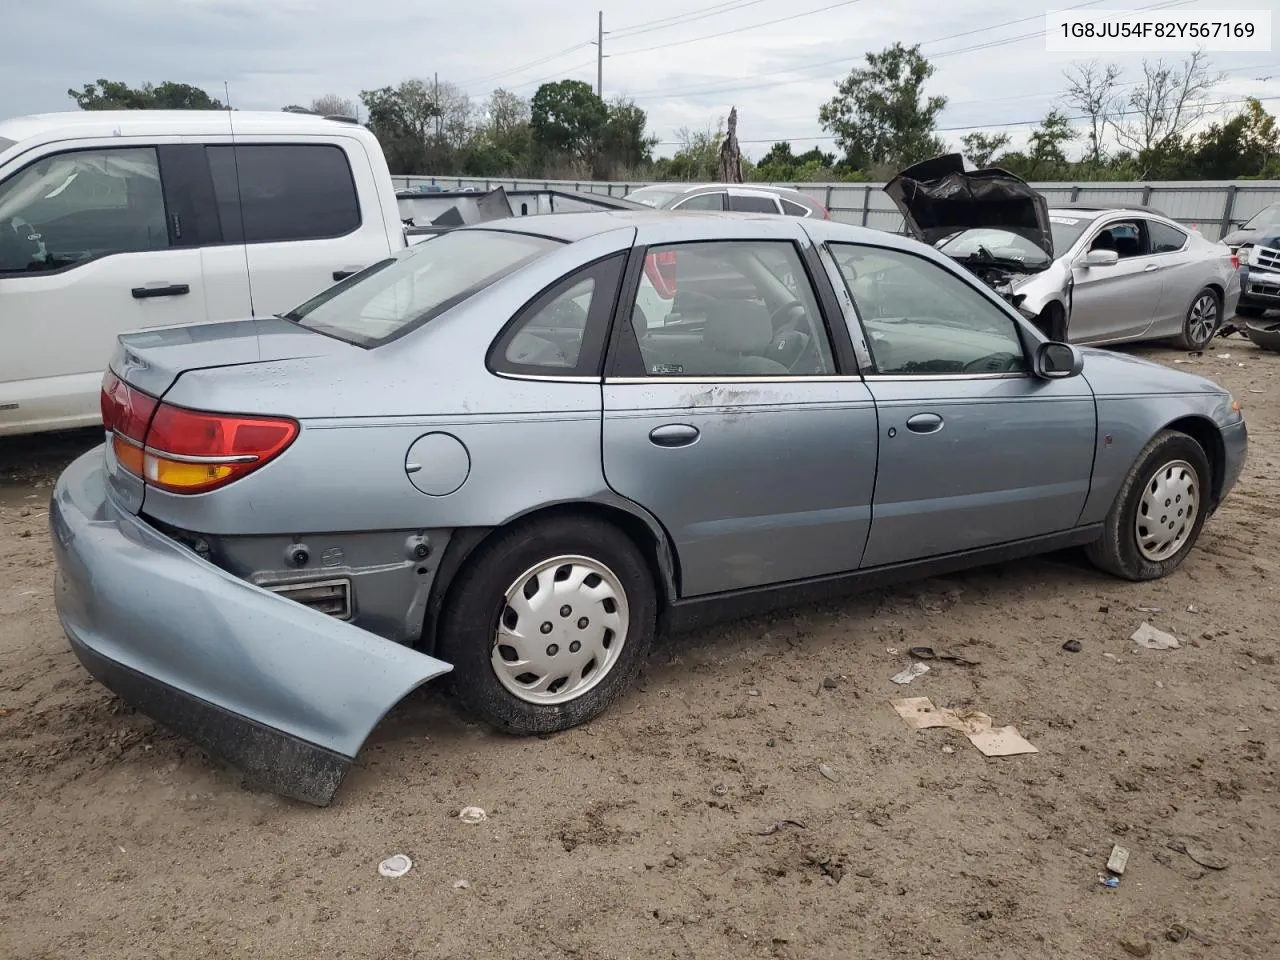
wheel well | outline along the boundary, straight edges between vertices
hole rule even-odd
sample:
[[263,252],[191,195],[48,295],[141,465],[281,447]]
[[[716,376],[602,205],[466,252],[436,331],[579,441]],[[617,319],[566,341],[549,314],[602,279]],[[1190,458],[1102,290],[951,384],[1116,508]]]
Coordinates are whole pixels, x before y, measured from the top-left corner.
[[[655,584],[659,616],[663,613],[679,579],[678,560],[669,542],[659,543],[651,529],[644,520],[620,508],[598,503],[580,502],[547,506],[520,516],[506,525],[484,529],[471,528],[452,539],[441,561],[427,606],[419,648],[430,655],[436,648],[436,625],[444,608],[449,602],[459,574],[471,561],[476,549],[498,533],[517,527],[560,517],[589,517],[610,524],[626,535],[642,554]],[[670,575],[665,574],[660,557],[664,553],[669,559]]]
[[1205,452],[1211,468],[1211,506],[1216,507],[1220,499],[1223,478],[1225,471],[1225,447],[1219,430],[1213,422],[1203,417],[1189,416],[1175,421],[1167,425],[1166,429],[1180,432],[1189,436],[1198,443]]

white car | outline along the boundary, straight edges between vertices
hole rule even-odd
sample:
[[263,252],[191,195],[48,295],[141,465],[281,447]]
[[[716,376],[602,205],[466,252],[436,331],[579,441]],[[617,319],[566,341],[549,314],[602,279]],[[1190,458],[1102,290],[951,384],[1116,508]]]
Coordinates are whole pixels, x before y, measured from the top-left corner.
[[354,123],[286,112],[171,111],[86,111],[27,116],[0,123],[0,436],[97,424],[101,378],[119,334],[136,329],[268,316],[289,310],[332,284],[406,246],[395,190],[380,144],[369,130]]

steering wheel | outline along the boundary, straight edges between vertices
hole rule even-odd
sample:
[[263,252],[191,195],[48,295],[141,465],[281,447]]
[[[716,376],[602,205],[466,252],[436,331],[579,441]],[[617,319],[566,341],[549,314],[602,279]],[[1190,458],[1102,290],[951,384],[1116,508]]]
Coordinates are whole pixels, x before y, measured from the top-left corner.
[[985,372],[996,373],[1015,372],[1018,368],[1019,355],[1011,352],[1000,352],[986,355],[965,363],[961,368],[963,372]]

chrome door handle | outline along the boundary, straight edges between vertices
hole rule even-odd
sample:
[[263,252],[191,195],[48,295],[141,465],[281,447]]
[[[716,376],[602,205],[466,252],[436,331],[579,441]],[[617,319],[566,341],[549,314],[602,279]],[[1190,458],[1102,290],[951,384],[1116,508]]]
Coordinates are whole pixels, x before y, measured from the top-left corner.
[[939,415],[931,413],[920,413],[909,418],[906,422],[907,429],[918,434],[927,434],[936,432],[943,427],[943,418]]
[[696,441],[700,435],[697,428],[691,425],[683,424],[667,424],[653,428],[649,434],[650,441],[657,446],[666,447],[677,447],[689,445]]
[[1160,266],[1157,264],[1149,264],[1144,268],[1144,272],[1152,272],[1160,269]]

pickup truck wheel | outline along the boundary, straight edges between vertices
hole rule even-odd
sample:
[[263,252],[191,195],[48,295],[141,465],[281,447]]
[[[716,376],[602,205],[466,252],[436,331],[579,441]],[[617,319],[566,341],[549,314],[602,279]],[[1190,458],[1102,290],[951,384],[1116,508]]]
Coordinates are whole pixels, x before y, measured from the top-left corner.
[[604,711],[632,682],[652,646],[656,625],[656,589],[644,557],[627,536],[608,524],[586,518],[556,519],[514,527],[485,543],[460,576],[444,612],[440,637],[440,656],[455,667],[450,675],[452,690],[465,708],[500,730],[518,734],[554,733],[584,723]]
[[1221,300],[1213,289],[1206,287],[1196,294],[1185,316],[1181,333],[1178,338],[1178,345],[1184,349],[1195,351],[1203,350],[1214,337],[1222,320]]
[[1194,439],[1178,431],[1164,430],[1151,440],[1137,457],[1105,520],[1103,536],[1086,549],[1092,564],[1116,576],[1133,581],[1155,580],[1174,572],[1195,545],[1206,517],[1211,473],[1206,453]]

